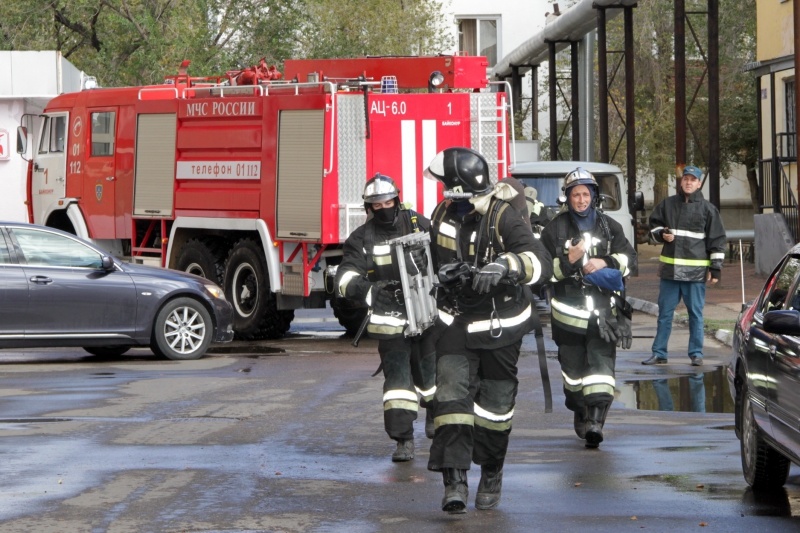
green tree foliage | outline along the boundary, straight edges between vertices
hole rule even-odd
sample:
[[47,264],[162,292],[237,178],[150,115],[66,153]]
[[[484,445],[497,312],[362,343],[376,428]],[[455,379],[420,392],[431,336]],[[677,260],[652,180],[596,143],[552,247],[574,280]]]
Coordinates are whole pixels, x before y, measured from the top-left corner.
[[102,86],[137,85],[161,82],[165,75],[175,74],[182,60],[191,59],[190,75],[210,76],[256,64],[263,56],[269,64],[281,66],[284,59],[295,57],[347,57],[362,55],[435,53],[443,50],[440,4],[433,0],[378,0],[370,2],[347,0],[28,0],[0,3],[0,50],[58,50],[78,68],[97,77]]
[[440,53],[452,46],[442,29],[445,23],[440,0],[372,0],[368,2],[361,0],[307,0],[309,19],[299,38],[299,56],[318,58],[357,57],[368,55],[430,55]]
[[174,74],[183,59],[192,60],[191,73],[197,75],[220,74],[226,70],[257,63],[258,59],[266,56],[268,61],[276,61],[290,55],[294,49],[296,29],[300,26],[302,2],[285,0],[204,0],[188,1],[166,0],[30,0],[0,4],[0,34],[4,50],[58,50],[81,70],[96,76],[103,86],[134,85],[160,82],[165,74]]
[[[757,175],[758,157],[758,101],[755,90],[755,74],[742,69],[745,64],[756,61],[756,11],[755,0],[729,1],[720,2],[720,57],[726,57],[725,61],[720,61],[721,77],[720,120],[720,146],[723,171],[728,169],[730,164],[740,164],[746,168],[752,203],[756,213],[759,208],[758,181]],[[721,36],[724,27],[725,37]]]
[[[651,0],[639,3],[634,10],[634,39],[636,138],[637,166],[640,173],[652,173],[655,177],[655,202],[674,191],[676,170],[675,125],[674,34],[674,0]],[[755,166],[757,161],[757,117],[753,75],[742,70],[745,64],[755,59],[755,0],[721,0],[719,8],[720,118],[720,156],[722,176],[730,172],[732,165],[744,164],[747,169],[752,193],[756,190]],[[687,162],[703,167],[707,165],[708,135],[708,104],[706,59],[708,54],[706,0],[686,0],[686,12],[695,12],[687,17],[686,36]],[[622,49],[623,38],[622,17],[616,17],[609,26],[609,49]],[[620,117],[611,108],[609,120],[612,151],[616,136],[624,130],[624,108]],[[624,103],[624,74],[620,74],[618,82],[610,90],[618,102]],[[613,162],[624,167],[625,149],[618,152]]]

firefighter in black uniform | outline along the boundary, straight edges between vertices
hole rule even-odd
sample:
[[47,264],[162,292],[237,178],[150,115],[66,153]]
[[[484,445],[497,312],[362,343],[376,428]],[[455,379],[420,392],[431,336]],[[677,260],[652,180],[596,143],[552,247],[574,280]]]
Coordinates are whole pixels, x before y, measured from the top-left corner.
[[568,209],[562,211],[543,229],[541,241],[553,257],[554,294],[551,300],[551,324],[554,340],[558,346],[566,405],[574,414],[574,428],[579,438],[586,440],[585,447],[596,448],[603,439],[603,425],[614,396],[616,347],[629,348],[632,340],[630,324],[631,309],[624,296],[624,280],[637,261],[636,252],[625,236],[621,225],[597,209],[599,190],[594,176],[581,167],[566,175],[563,188]]
[[[397,442],[391,461],[402,462],[414,459],[413,422],[417,417],[420,401],[425,406],[432,400],[435,389],[435,328],[430,328],[420,335],[407,338],[403,335],[407,324],[397,259],[393,247],[385,244],[389,240],[414,232],[430,230],[429,220],[400,204],[399,191],[391,178],[377,173],[366,184],[363,197],[368,217],[367,222],[353,231],[345,242],[343,260],[338,268],[335,283],[339,296],[358,301],[365,301],[371,310],[366,331],[371,338],[379,339],[378,348],[385,380],[383,389],[384,425],[388,436]],[[433,437],[433,412],[427,409],[426,433],[429,438]],[[424,270],[426,257],[406,257],[407,269],[412,261]]]
[[440,286],[438,297],[439,317],[447,326],[437,344],[437,389],[434,397],[435,435],[430,452],[428,470],[442,471],[445,488],[442,509],[453,514],[465,512],[468,494],[467,471],[473,462],[482,467],[475,503],[477,509],[491,509],[500,502],[503,466],[507,450],[518,385],[517,366],[522,339],[532,328],[532,313],[536,313],[526,286],[551,275],[551,259],[542,245],[534,238],[529,223],[504,198],[514,197],[509,187],[491,185],[487,160],[472,149],[456,147],[439,152],[426,171],[426,176],[443,182],[445,200],[436,207],[431,217],[432,252]]

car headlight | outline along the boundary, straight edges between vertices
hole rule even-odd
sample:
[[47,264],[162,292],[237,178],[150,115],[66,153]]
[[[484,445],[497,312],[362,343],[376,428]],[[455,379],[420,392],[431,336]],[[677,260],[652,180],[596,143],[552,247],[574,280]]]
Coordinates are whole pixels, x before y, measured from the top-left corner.
[[212,284],[206,284],[204,286],[210,295],[215,298],[221,299],[225,300],[225,295],[223,290],[219,286]]

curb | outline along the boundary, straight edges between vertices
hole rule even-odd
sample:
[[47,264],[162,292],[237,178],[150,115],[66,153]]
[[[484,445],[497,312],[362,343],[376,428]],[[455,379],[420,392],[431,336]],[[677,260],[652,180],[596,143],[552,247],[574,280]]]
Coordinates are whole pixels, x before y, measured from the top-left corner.
[[648,301],[633,297],[626,297],[626,299],[631,305],[635,310],[641,311],[649,315],[658,316],[658,305],[654,303]]
[[714,336],[717,340],[730,347],[732,347],[733,336],[733,332],[725,329],[715,330]]

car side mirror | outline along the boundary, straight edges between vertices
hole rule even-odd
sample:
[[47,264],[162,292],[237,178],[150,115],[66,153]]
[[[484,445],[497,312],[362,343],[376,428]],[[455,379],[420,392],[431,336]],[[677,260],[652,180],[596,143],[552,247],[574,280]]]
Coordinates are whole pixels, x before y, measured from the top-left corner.
[[800,311],[796,310],[776,310],[767,312],[764,316],[763,325],[765,331],[769,333],[796,336],[800,336]]
[[109,256],[102,256],[101,263],[101,268],[106,271],[109,271],[114,269],[114,261],[113,257]]
[[27,128],[23,126],[19,126],[17,129],[16,148],[17,153],[24,156],[27,152]]
[[634,213],[640,211],[644,211],[644,195],[642,191],[635,191],[634,195],[633,208]]

